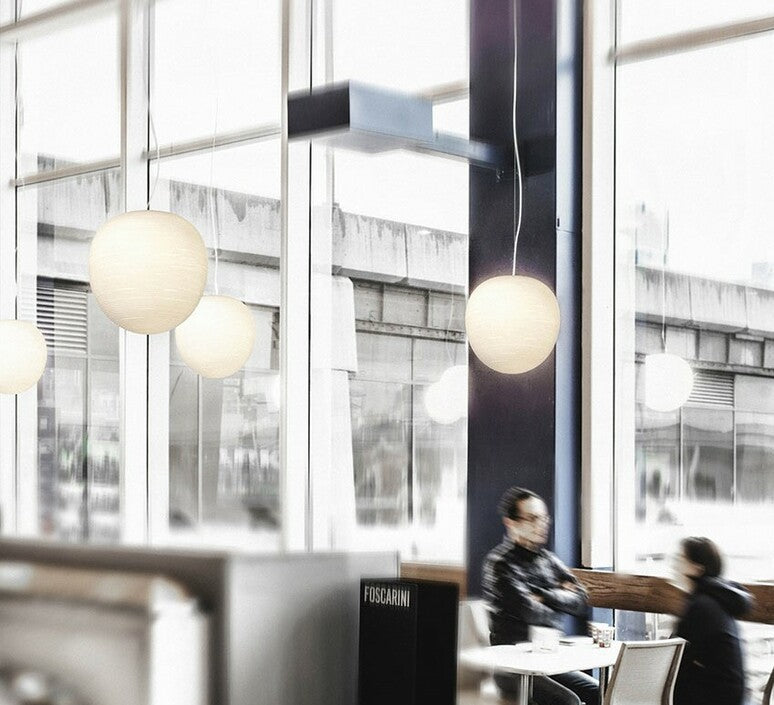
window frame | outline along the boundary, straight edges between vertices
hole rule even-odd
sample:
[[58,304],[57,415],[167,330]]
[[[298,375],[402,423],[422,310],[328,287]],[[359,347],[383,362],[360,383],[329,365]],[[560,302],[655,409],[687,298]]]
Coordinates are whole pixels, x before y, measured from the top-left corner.
[[[583,279],[582,432],[582,562],[585,567],[615,569],[631,554],[634,515],[622,508],[634,506],[634,480],[625,476],[624,460],[633,458],[633,433],[631,443],[617,439],[618,429],[635,428],[633,409],[627,410],[622,400],[633,399],[635,390],[634,369],[623,369],[616,354],[616,339],[628,325],[633,331],[633,311],[621,311],[616,299],[615,187],[616,73],[618,66],[658,58],[672,53],[692,51],[734,39],[744,40],[763,32],[774,33],[774,13],[753,20],[745,19],[663,35],[622,44],[619,39],[621,0],[584,0],[583,152]],[[736,429],[734,424],[734,483],[736,479]]]
[[[16,318],[17,189],[75,176],[119,168],[121,175],[121,203],[123,210],[145,210],[155,171],[154,161],[267,139],[281,138],[280,371],[281,416],[280,439],[280,483],[281,547],[285,550],[312,550],[316,547],[313,522],[313,486],[310,470],[309,327],[310,289],[293,283],[310,280],[311,169],[313,146],[306,139],[288,143],[286,104],[288,91],[328,82],[332,56],[331,3],[308,0],[273,0],[281,5],[281,125],[256,125],[250,129],[151,148],[151,127],[147,106],[152,67],[153,7],[158,0],[72,0],[17,20],[16,0],[0,1],[0,93],[8,98],[0,103],[0,232],[15,234],[0,238],[0,318]],[[15,62],[18,42],[77,22],[81,23],[115,13],[119,21],[120,154],[113,158],[38,174],[19,174],[15,152],[17,123]],[[163,544],[169,542],[169,388],[170,334],[147,336],[119,330],[121,474],[121,544]],[[25,397],[0,395],[0,535],[37,537],[37,511],[31,511],[38,491],[37,472],[29,472],[30,464],[19,457],[18,426]],[[467,97],[467,86],[456,83],[428,87],[424,94],[439,103]]]

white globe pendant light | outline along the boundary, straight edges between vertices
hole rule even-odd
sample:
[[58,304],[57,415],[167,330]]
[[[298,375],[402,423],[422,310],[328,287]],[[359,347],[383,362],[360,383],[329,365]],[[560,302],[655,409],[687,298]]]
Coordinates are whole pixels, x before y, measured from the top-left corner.
[[44,337],[36,326],[31,322],[19,320],[0,320],[0,393],[15,394],[25,391],[37,383],[44,371],[47,358],[47,349]]
[[435,422],[444,425],[453,423],[460,418],[456,412],[448,403],[446,392],[445,388],[439,382],[435,382],[426,388],[424,400],[425,408],[430,418]]
[[172,213],[148,210],[128,212],[110,219],[97,232],[91,244],[89,266],[91,288],[101,308],[112,321],[130,331],[143,334],[161,333],[176,327],[192,313],[203,293],[207,275],[207,252],[201,236],[195,227],[185,219]]
[[242,302],[231,297],[218,295],[208,295],[202,297],[194,312],[175,330],[175,340],[178,351],[186,364],[203,377],[217,379],[227,377],[238,371],[246,362],[252,351],[256,333],[254,319],[248,307]]
[[675,410],[682,406],[688,399],[692,391],[694,378],[693,372],[687,361],[676,355],[665,352],[646,356],[644,361],[645,403],[650,409],[661,412],[666,412]]
[[468,395],[468,370],[467,365],[455,365],[446,369],[439,380],[440,385],[443,387],[447,402],[458,418],[462,418],[467,415]]
[[437,382],[430,385],[426,390],[424,400],[425,408],[430,418],[438,424],[452,424],[467,414],[467,387],[468,379],[466,365],[458,365],[447,368]]
[[549,356],[556,342],[560,326],[560,312],[557,300],[552,291],[540,281],[530,277],[505,275],[486,280],[473,290],[469,298],[465,322],[469,344],[479,359],[489,367],[501,373],[512,374],[524,373],[538,366]]
[[560,311],[556,297],[549,287],[537,279],[516,274],[516,257],[521,226],[523,201],[521,168],[516,127],[516,106],[518,67],[516,38],[517,34],[517,13],[514,1],[514,47],[512,123],[515,168],[514,195],[514,226],[512,271],[510,275],[495,276],[479,284],[470,294],[466,310],[465,327],[471,349],[482,362],[495,371],[506,374],[520,374],[530,371],[547,359],[556,344],[560,326]]

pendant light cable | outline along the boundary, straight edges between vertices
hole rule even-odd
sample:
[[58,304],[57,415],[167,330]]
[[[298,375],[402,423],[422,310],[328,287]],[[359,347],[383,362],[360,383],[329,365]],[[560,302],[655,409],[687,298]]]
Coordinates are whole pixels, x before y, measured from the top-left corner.
[[669,227],[669,212],[667,211],[665,219],[665,223],[662,229],[662,259],[661,263],[662,285],[662,302],[662,325],[661,330],[662,348],[662,352],[667,353],[666,336],[666,281],[665,274],[667,258],[667,239]]
[[152,135],[155,147],[155,155],[156,167],[155,174],[146,205],[146,210],[149,210],[158,183],[160,171],[160,148],[154,122],[151,108],[150,91],[149,89],[147,96],[149,125],[151,134]]
[[[218,32],[211,33],[212,41],[210,45],[211,49],[213,73],[213,83],[215,90],[215,101],[214,124],[212,136],[210,156],[210,174],[211,224],[213,235],[214,263],[214,286],[215,294],[219,296],[219,237],[217,212],[217,198],[214,181],[214,160],[219,114],[219,102],[218,79],[219,72],[218,59],[218,53],[214,47]],[[214,10],[214,2],[210,0],[210,15],[217,24],[217,16]]]
[[[150,210],[151,203],[153,199],[159,179],[160,171],[160,147],[153,117],[152,100],[152,89],[150,77],[150,60],[144,72],[145,84],[145,93],[149,128],[155,149],[156,172],[151,186],[148,193],[148,197],[145,210]],[[148,176],[151,174],[149,168]]]
[[517,134],[516,110],[517,104],[518,69],[518,20],[517,5],[519,0],[513,0],[513,85],[512,108],[512,128],[516,177],[514,181],[514,225],[512,275],[516,276],[516,256],[522,221],[522,203],[523,189],[521,168]]
[[215,112],[215,126],[212,139],[210,159],[210,176],[211,220],[213,236],[214,262],[214,286],[215,294],[219,295],[219,236],[217,212],[217,197],[214,182],[214,157],[218,118],[218,105],[219,101],[216,91]]

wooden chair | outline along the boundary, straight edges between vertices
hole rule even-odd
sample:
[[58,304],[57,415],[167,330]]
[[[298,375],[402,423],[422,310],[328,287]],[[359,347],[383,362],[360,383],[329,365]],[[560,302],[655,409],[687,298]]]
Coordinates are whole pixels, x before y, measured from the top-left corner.
[[642,642],[623,642],[610,682],[605,694],[604,705],[671,705],[673,692],[676,678],[685,645],[685,640],[677,638],[663,640]]

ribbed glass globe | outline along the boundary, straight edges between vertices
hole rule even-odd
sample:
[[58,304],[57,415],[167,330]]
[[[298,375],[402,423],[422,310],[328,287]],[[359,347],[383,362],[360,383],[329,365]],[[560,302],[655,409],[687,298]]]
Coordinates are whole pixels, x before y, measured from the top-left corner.
[[430,418],[438,424],[451,424],[467,415],[468,370],[466,365],[456,365],[446,369],[438,380],[426,389],[424,400],[426,410]]
[[91,244],[89,260],[90,285],[100,306],[107,316],[118,325],[132,332],[150,334],[171,330],[184,321],[195,308],[204,290],[207,274],[207,253],[201,235],[190,222],[172,213],[156,211],[133,211],[112,218],[98,230]]
[[676,355],[668,353],[659,353],[646,356],[644,361],[645,401],[646,406],[656,411],[665,412],[676,410],[687,401],[692,391],[694,378],[693,372],[687,361]]
[[0,393],[15,394],[25,391],[37,383],[44,371],[47,358],[47,349],[44,337],[33,323],[21,320],[0,320]]
[[249,309],[243,302],[228,296],[208,295],[202,297],[194,312],[175,330],[175,340],[178,351],[186,364],[197,373],[206,378],[222,378],[230,376],[242,368],[252,351],[256,333],[255,321]]
[[545,284],[531,277],[504,275],[485,280],[471,292],[467,305],[465,323],[469,344],[478,358],[489,367],[501,373],[514,374],[526,372],[540,365],[550,354],[556,343],[560,326],[560,309],[555,295]]

